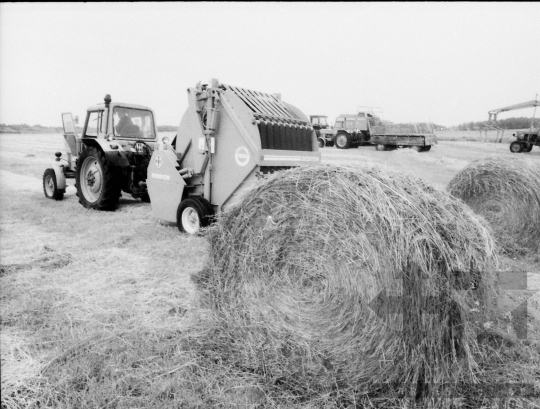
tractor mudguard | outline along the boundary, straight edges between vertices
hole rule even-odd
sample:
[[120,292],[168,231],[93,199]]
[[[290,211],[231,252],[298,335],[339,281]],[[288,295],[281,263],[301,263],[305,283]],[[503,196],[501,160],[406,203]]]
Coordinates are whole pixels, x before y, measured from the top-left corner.
[[[121,146],[118,142],[114,140],[110,142],[104,139],[84,138],[82,141],[85,146],[94,146],[101,150],[105,155],[108,163],[112,164],[112,166],[119,167],[129,167],[129,160],[127,159],[126,152],[122,150]],[[116,147],[114,150],[111,145]]]
[[60,190],[65,190],[66,188],[66,178],[64,172],[64,167],[65,167],[69,168],[69,164],[67,160],[63,159],[61,159],[53,161],[52,165],[52,169],[54,170],[56,178],[57,185],[57,189]]

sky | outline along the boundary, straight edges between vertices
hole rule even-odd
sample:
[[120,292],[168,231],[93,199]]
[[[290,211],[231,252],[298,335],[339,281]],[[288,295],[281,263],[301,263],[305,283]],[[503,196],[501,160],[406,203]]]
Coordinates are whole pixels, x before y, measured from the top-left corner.
[[[83,118],[87,107],[102,102],[105,94],[111,94],[113,100],[149,106],[154,110],[158,125],[178,125],[187,106],[187,88],[216,79],[223,83],[270,93],[280,93],[283,100],[294,105],[307,115],[327,115],[332,123],[339,114],[356,112],[359,106],[381,107],[385,119],[400,122],[429,121],[449,127],[465,122],[487,120],[489,110],[540,98],[540,2],[457,2],[419,3],[405,2],[361,3],[213,2],[103,3],[0,3],[0,123],[61,126],[61,112],[70,112]],[[499,119],[515,116],[533,116],[532,108],[498,115]]]

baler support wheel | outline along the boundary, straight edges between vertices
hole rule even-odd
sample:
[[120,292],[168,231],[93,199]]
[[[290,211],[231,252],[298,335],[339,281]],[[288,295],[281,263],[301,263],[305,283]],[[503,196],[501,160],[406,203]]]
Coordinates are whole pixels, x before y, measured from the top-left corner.
[[211,207],[207,200],[201,197],[196,196],[192,196],[181,201],[177,210],[177,225],[179,230],[192,235],[197,233],[201,228],[206,227],[211,223],[213,212]]

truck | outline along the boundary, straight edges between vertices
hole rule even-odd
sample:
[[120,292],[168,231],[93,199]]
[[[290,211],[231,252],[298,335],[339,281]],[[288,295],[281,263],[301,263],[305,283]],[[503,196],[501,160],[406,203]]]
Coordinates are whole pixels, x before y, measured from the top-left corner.
[[379,108],[360,108],[356,114],[342,114],[337,117],[334,128],[320,129],[319,146],[335,146],[339,149],[345,149],[369,145],[374,145],[378,151],[392,150],[400,147],[409,147],[418,151],[429,151],[433,145],[438,142],[432,125],[428,123],[408,123],[398,124],[388,121],[382,121]]
[[62,115],[68,152],[64,158],[59,151],[51,168],[45,171],[43,181],[45,196],[60,201],[65,191],[66,179],[75,178],[80,203],[85,207],[100,210],[114,210],[122,191],[150,202],[153,217],[175,223],[182,232],[194,234],[211,223],[215,215],[234,202],[234,198],[258,179],[291,167],[321,164],[315,131],[308,117],[294,106],[281,100],[281,94],[271,94],[228,85],[212,80],[210,84],[199,84],[187,90],[188,107],[182,118],[176,136],[171,140],[167,137],[159,138],[152,110],[146,107],[112,102],[110,96],[106,96],[104,103],[89,108],[81,136],[77,134],[71,113]]

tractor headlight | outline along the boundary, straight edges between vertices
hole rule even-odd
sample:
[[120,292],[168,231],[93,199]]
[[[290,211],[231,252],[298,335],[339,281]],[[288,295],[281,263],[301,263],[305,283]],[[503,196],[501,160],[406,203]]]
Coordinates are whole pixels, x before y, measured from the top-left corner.
[[162,142],[165,144],[168,144],[169,142],[169,138],[166,136],[162,138]]

